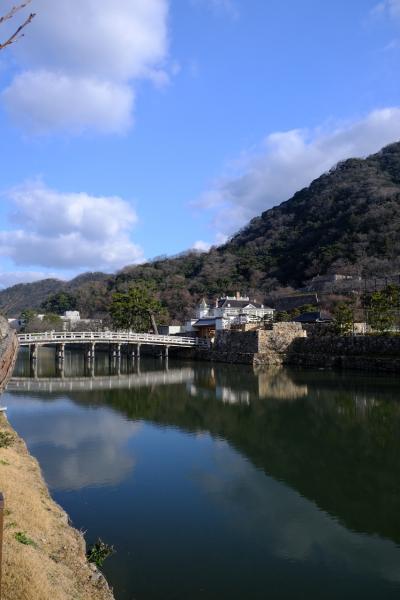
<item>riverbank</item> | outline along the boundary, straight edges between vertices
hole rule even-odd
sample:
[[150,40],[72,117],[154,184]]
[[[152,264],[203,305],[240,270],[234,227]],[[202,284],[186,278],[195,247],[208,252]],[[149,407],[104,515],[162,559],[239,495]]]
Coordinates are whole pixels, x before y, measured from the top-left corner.
[[[0,489],[5,499],[2,574],[1,600],[114,600],[113,595],[101,573],[92,565],[87,562],[85,541],[82,534],[69,525],[68,515],[52,500],[42,475],[38,462],[30,455],[24,442],[11,427],[5,415],[0,412]],[[19,345],[15,335],[0,319],[0,393],[5,388],[13,370]]]
[[4,415],[0,415],[0,487],[5,497],[2,596],[2,600],[113,600],[113,596],[103,576],[87,562],[85,554],[85,542],[82,534],[71,527],[68,522],[68,516],[52,499],[43,478],[37,461],[29,455],[25,444],[12,429]]

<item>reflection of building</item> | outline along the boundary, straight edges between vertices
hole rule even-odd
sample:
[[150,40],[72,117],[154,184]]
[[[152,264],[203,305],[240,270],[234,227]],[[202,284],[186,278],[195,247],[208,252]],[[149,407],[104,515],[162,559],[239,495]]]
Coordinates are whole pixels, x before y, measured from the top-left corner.
[[262,371],[258,374],[259,398],[264,399],[269,398],[277,400],[292,401],[308,396],[308,386],[304,384],[300,385],[294,382],[285,371],[279,368],[277,369],[270,369],[267,371]]
[[244,325],[250,323],[260,323],[273,320],[274,310],[261,304],[256,301],[250,301],[249,297],[243,297],[238,293],[233,297],[226,296],[217,300],[215,306],[208,305],[205,299],[202,300],[197,310],[196,318],[187,323],[186,331],[195,331],[202,337],[213,337],[215,331],[220,330],[228,329],[234,326]]

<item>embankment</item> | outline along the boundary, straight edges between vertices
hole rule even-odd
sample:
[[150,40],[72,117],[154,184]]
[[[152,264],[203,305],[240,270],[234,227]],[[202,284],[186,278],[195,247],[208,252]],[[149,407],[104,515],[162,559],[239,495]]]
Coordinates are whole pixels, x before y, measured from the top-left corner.
[[[86,559],[86,549],[83,535],[69,525],[67,515],[51,498],[36,460],[29,455],[25,444],[12,428],[4,415],[0,413],[0,489],[5,498],[3,555],[1,600],[113,600],[113,595],[104,578],[93,565],[89,565]],[[15,335],[7,330],[2,319],[0,318],[1,339],[0,344],[0,386],[3,390],[14,366],[18,345]]]
[[281,365],[301,367],[354,370],[400,373],[400,336],[383,335],[379,336],[339,336],[327,334],[329,330],[325,327],[307,327],[307,331],[298,323],[277,323],[269,330],[263,330],[243,332],[235,331],[218,331],[213,346],[208,351],[200,350],[179,351],[178,355],[196,359],[237,364],[249,364],[257,367],[264,366],[268,367]]
[[285,364],[302,367],[323,368],[387,372],[400,373],[400,336],[348,336],[310,335],[306,338],[297,338],[292,344]]

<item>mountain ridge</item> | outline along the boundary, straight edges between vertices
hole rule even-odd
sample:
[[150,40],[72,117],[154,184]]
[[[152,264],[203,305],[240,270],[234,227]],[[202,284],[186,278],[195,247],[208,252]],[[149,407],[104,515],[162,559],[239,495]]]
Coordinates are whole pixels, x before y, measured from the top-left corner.
[[195,305],[202,296],[213,297],[217,295],[238,290],[263,297],[280,286],[299,287],[315,276],[334,271],[370,276],[400,272],[400,142],[396,142],[367,158],[354,158],[343,161],[278,206],[271,208],[252,220],[226,243],[205,253],[187,252],[175,257],[158,259],[141,265],[128,266],[114,275],[99,273],[86,273],[68,282],[48,280],[27,284],[19,284],[0,292],[0,310],[10,315],[27,308],[38,308],[48,295],[63,290],[72,293],[77,297],[79,310],[87,317],[106,312],[113,291],[123,289],[136,281],[147,281],[155,286],[164,305],[168,308],[171,320],[182,320],[190,316]]

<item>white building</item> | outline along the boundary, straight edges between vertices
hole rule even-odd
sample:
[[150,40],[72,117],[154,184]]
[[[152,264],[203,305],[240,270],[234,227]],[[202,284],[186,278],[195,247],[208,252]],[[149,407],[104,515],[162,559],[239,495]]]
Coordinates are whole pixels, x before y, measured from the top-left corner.
[[81,320],[80,313],[79,311],[66,311],[62,317],[60,318],[64,321],[77,322]]
[[214,331],[228,329],[232,326],[250,323],[261,323],[265,321],[272,321],[274,316],[274,310],[255,301],[250,301],[250,297],[243,297],[238,293],[232,297],[226,296],[217,300],[214,306],[208,305],[205,299],[202,300],[197,309],[195,318],[188,322],[186,328],[187,331],[196,331],[208,337]]

